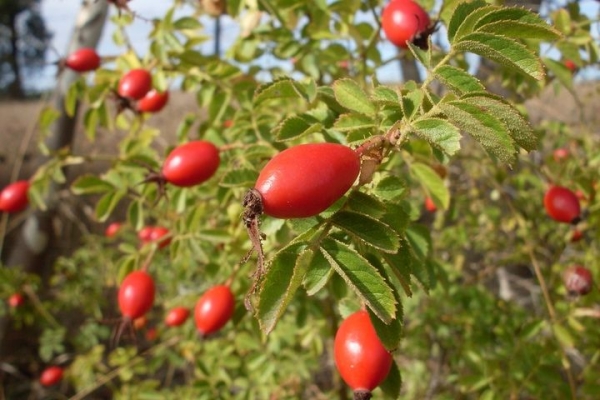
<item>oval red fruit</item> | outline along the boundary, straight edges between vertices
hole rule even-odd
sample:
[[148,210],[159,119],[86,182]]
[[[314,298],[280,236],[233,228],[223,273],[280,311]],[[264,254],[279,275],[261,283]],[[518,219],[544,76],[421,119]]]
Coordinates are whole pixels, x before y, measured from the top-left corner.
[[139,230],[137,235],[139,240],[144,244],[149,242],[152,240],[151,238],[154,227],[150,226],[146,226]]
[[153,89],[146,94],[137,104],[137,110],[141,112],[145,112],[154,113],[158,112],[164,108],[168,101],[169,97],[169,91],[159,92]]
[[589,293],[592,289],[593,285],[593,280],[592,275],[590,270],[582,266],[578,265],[575,265],[570,267],[564,272],[563,277],[564,283],[570,295],[585,295]]
[[569,150],[565,148],[557,148],[559,149],[555,149],[553,153],[553,157],[556,162],[559,162],[564,160],[568,158],[569,154]]
[[158,242],[158,247],[162,249],[170,244],[172,239],[170,236],[166,238],[162,239],[165,235],[166,236],[170,234],[170,232],[167,228],[158,226],[152,229],[149,239],[154,242],[154,241]]
[[28,192],[30,185],[28,180],[21,180],[8,185],[0,193],[0,211],[2,211],[10,213],[22,211],[28,206]]
[[16,308],[22,305],[25,301],[24,296],[20,293],[14,293],[9,297],[8,302],[9,306],[12,308]]
[[579,221],[581,212],[579,200],[574,192],[573,192],[567,188],[559,186],[551,186],[547,191],[544,197],[544,205],[547,212],[550,217],[557,221],[567,223],[576,223]]
[[133,69],[128,72],[120,79],[118,87],[118,93],[121,97],[139,100],[143,98],[152,88],[152,78],[149,72],[144,69]]
[[63,374],[63,369],[58,366],[51,366],[42,371],[40,376],[39,381],[42,385],[47,387],[52,386],[58,383],[62,380]]
[[436,205],[430,197],[427,197],[425,200],[425,206],[426,210],[430,212],[434,212],[437,210],[437,206]]
[[154,281],[150,275],[143,271],[134,271],[125,277],[119,289],[118,298],[118,303],[122,314],[127,318],[134,320],[144,315],[153,305],[155,294],[155,288]]
[[428,30],[431,21],[426,11],[418,4],[410,0],[391,0],[383,10],[381,23],[383,31],[388,40],[398,47],[407,48],[409,43],[413,43],[418,36]]
[[94,48],[80,48],[68,56],[65,61],[65,65],[69,68],[77,72],[86,72],[90,71],[95,70],[100,66],[101,60]]
[[210,289],[202,295],[196,304],[194,313],[195,323],[198,331],[204,336],[211,334],[221,329],[232,317],[234,310],[235,301],[234,296],[229,287],[224,285],[219,285]]
[[190,142],[176,147],[166,158],[162,168],[162,174],[167,181],[175,186],[186,187],[193,186],[202,183],[212,177],[218,168],[220,163],[220,157],[218,148],[212,143],[207,141],[200,140]]
[[114,222],[110,224],[109,224],[105,230],[105,236],[109,238],[116,236],[121,228],[122,224],[118,222]]
[[302,218],[317,215],[329,207],[346,193],[354,183],[360,171],[360,158],[358,154],[348,147],[340,144],[326,143],[298,145],[287,149],[276,155],[264,166],[255,184],[255,189],[261,194],[264,213],[277,218]]
[[334,344],[334,357],[337,368],[344,381],[355,391],[371,391],[385,379],[392,365],[392,356],[385,348],[378,337],[367,312],[363,310],[351,315],[341,323],[335,337]]
[[563,62],[563,63],[567,69],[568,69],[572,72],[576,72],[576,71],[578,68],[576,64],[573,60],[567,59]]
[[186,321],[190,314],[190,310],[185,307],[175,307],[169,311],[165,318],[165,325],[172,327],[183,325],[182,324]]

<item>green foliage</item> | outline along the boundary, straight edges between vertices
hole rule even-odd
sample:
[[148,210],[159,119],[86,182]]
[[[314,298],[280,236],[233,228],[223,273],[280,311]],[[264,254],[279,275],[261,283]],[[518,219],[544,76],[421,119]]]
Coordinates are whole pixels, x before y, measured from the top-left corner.
[[[484,1],[444,1],[440,17],[448,32],[449,48],[411,46],[399,55],[421,62],[425,79],[396,86],[379,83],[374,73],[391,60],[383,60],[378,25],[364,22],[364,15],[381,15],[382,1],[310,2],[284,0],[265,2],[228,1],[228,10],[233,18],[261,11],[263,18],[245,35],[241,35],[223,59],[196,50],[208,38],[195,14],[182,16],[177,2],[161,20],[155,20],[149,47],[142,59],[129,50],[118,56],[113,69],[99,69],[90,82],[81,80],[70,88],[65,104],[72,114],[79,100],[85,110],[82,122],[89,142],[107,131],[121,133],[117,151],[104,173],[79,175],[70,185],[70,195],[93,199],[93,222],[122,220],[123,226],[114,239],[91,234],[73,254],[58,259],[44,299],[15,312],[28,324],[41,314],[39,358],[48,363],[73,352],[66,377],[77,392],[87,394],[103,385],[117,398],[196,398],[200,399],[335,398],[346,389],[332,369],[332,341],[341,318],[364,306],[383,344],[396,357],[391,372],[376,394],[385,398],[423,398],[434,393],[446,398],[574,397],[576,392],[560,374],[569,371],[569,351],[580,346],[594,368],[596,339],[581,343],[592,325],[575,317],[557,277],[567,229],[547,221],[540,203],[544,188],[539,168],[526,153],[549,146],[541,139],[567,136],[555,127],[531,127],[520,102],[490,93],[483,82],[467,72],[463,53],[472,52],[495,62],[509,92],[531,93],[555,82],[572,89],[572,77],[560,62],[540,58],[541,44],[554,46],[566,55],[586,51],[591,62],[598,56],[588,30],[571,26],[581,16],[574,7],[551,14],[552,24],[525,9],[492,5]],[[301,143],[325,141],[350,145],[362,156],[360,181],[328,210],[311,218],[284,220],[263,216],[259,222],[265,259],[263,266],[242,222],[244,193],[253,186],[262,166],[278,152]],[[166,143],[148,117],[125,110],[116,116],[111,105],[112,93],[122,72],[134,67],[150,68],[157,88],[175,87],[193,95],[198,110],[180,121],[173,143]],[[214,178],[188,189],[153,184],[170,148],[200,137],[220,147],[221,164]],[[237,299],[233,320],[214,336],[198,339],[192,321],[176,329],[161,322],[171,306],[191,307],[211,285],[229,284]],[[156,299],[146,327],[132,333],[125,325],[119,346],[111,348],[110,321],[119,316],[116,300],[117,286],[128,272],[146,267],[157,283]],[[531,312],[526,306],[491,294],[488,277],[502,268],[542,263],[552,302],[533,293],[543,304]],[[67,181],[61,168],[94,159],[94,154],[57,154],[37,172],[31,197],[41,207],[51,183]],[[593,200],[598,158],[578,162],[571,160],[563,167],[550,163],[550,176],[568,177]],[[0,271],[0,294],[8,296],[14,288],[29,287],[32,294],[38,290],[38,278]],[[167,248],[137,240],[137,231],[152,224],[169,228],[171,243]],[[124,43],[133,15],[125,12],[113,18],[115,43]],[[292,75],[258,60],[261,55],[280,60],[295,59]],[[38,119],[45,134],[58,114],[46,108]],[[581,393],[593,393],[598,381],[585,370]],[[430,197],[438,208],[434,215],[422,209],[423,198]],[[592,142],[582,137],[577,143],[592,155]],[[590,201],[589,226],[600,217]],[[73,316],[75,327],[61,323],[67,314]],[[596,247],[581,262],[594,263]],[[157,328],[158,339],[146,336],[151,328]],[[249,311],[242,305],[247,297],[253,308]]]

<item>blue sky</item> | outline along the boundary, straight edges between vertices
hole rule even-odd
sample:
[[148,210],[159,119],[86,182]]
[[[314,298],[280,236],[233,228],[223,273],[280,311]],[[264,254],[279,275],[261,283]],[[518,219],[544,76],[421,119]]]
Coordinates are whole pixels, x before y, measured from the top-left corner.
[[[82,0],[42,0],[42,13],[51,31],[54,35],[52,44],[62,55],[66,50],[68,41]],[[148,19],[162,17],[172,2],[166,0],[132,0],[129,6],[140,15]],[[135,49],[141,54],[145,53],[148,47],[147,36],[151,28],[151,23],[138,19],[128,29],[128,33]],[[235,40],[238,33],[238,24],[227,16],[222,19],[222,38],[223,48],[227,48]],[[121,50],[112,43],[111,37],[114,28],[108,22],[98,49],[100,55],[117,55]],[[393,63],[381,69],[378,74],[386,81],[399,81],[401,77],[397,64]],[[47,67],[38,83],[45,88],[51,88],[54,83],[55,67]],[[593,16],[598,15],[600,4],[594,0],[580,0],[582,10]],[[396,50],[392,44],[384,44],[381,49],[384,59],[391,57]],[[207,18],[204,22],[208,33],[212,32],[212,20]],[[206,43],[206,52],[210,52],[212,48],[212,43]],[[182,10],[182,14],[191,15],[191,11]],[[115,12],[114,7],[111,12]]]

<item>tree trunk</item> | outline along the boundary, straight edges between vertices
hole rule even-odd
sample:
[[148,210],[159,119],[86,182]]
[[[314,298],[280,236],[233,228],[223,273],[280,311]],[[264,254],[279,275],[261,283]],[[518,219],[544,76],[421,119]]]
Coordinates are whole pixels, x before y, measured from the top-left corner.
[[[53,220],[58,203],[58,193],[61,188],[58,184],[52,184],[45,198],[46,210],[36,210],[30,214],[21,227],[14,245],[10,250],[6,262],[6,266],[12,268],[21,268],[27,272],[39,275],[43,279],[49,275],[54,260],[50,252],[54,246]],[[100,40],[108,11],[108,1],[84,0],[81,7],[71,39],[67,50],[67,54],[84,47],[95,48]],[[60,116],[53,125],[51,134],[45,143],[51,153],[70,146],[74,138],[75,126],[77,118],[77,111],[72,118],[67,113],[65,109],[65,98],[69,87],[77,80],[79,75],[69,69],[65,69],[58,78],[57,86],[54,92],[54,108],[60,112]],[[6,354],[15,350],[15,344],[4,341],[10,322],[6,316],[0,319],[0,360],[6,360]],[[47,158],[40,157],[37,163],[38,167],[46,162]]]

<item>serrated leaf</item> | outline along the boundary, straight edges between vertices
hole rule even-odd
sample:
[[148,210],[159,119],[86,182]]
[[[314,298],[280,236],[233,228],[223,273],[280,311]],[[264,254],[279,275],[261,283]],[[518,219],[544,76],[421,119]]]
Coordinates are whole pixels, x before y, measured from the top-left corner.
[[[402,304],[397,292],[393,292],[397,305],[397,309],[395,317],[391,322],[387,324],[382,322],[371,310],[368,310],[370,317],[372,323],[378,336],[385,348],[389,351],[393,351],[397,349],[403,336],[403,321],[404,317]],[[380,273],[384,276],[387,281],[391,280],[387,275],[386,271],[382,264],[377,259],[377,265],[378,263]]]
[[335,213],[330,220],[334,225],[361,240],[366,244],[385,252],[395,253],[399,247],[399,237],[395,231],[386,224],[374,218],[351,211],[342,210]]
[[573,71],[566,67],[564,63],[546,57],[542,58],[545,65],[550,72],[567,88],[572,89],[573,87]]
[[412,271],[412,267],[416,262],[416,258],[412,251],[409,243],[406,238],[401,238],[401,246],[397,253],[393,254],[382,254],[383,258],[394,274],[394,275],[404,290],[407,296],[412,296],[411,279]]
[[94,175],[83,175],[75,180],[71,186],[71,190],[74,194],[78,195],[99,193],[103,193],[114,190],[115,188],[113,185],[105,181]]
[[376,268],[372,266],[369,262],[354,250],[342,243],[329,238],[322,240],[321,247],[321,251],[331,266],[336,272],[365,304],[385,323],[390,323],[394,317],[397,310],[392,290]]
[[420,108],[423,101],[424,95],[423,91],[421,89],[417,89],[411,91],[407,93],[403,93],[401,99],[401,105],[404,116],[409,120],[414,116]]
[[376,198],[368,194],[364,193],[360,191],[352,191],[348,198],[346,202],[346,206],[349,210],[357,212],[371,217],[377,219],[384,215],[386,211],[386,207],[385,204]]
[[402,383],[401,373],[396,363],[397,362],[392,362],[392,365],[388,374],[383,382],[378,386],[386,396],[393,399],[398,399],[401,393]]
[[301,283],[311,261],[314,251],[309,249],[305,250],[307,244],[297,243],[278,252],[268,267],[262,282],[258,296],[257,317],[262,331],[266,334],[270,333],[285,310]]
[[258,173],[256,170],[246,169],[235,169],[227,172],[223,177],[220,183],[221,186],[230,187],[252,187],[256,181],[258,177]]
[[480,32],[476,32],[463,37],[457,42],[453,46],[455,50],[474,53],[498,63],[504,66],[525,74],[537,80],[542,80],[545,74],[540,60],[535,54],[522,44],[509,38],[488,33]]
[[434,70],[433,72],[437,79],[455,93],[459,95],[468,92],[485,90],[485,86],[475,77],[462,69],[448,65],[442,65]]
[[131,225],[137,231],[143,227],[144,223],[144,209],[143,205],[141,201],[134,201],[129,205],[128,212],[128,220]]
[[365,115],[352,113],[347,114],[343,114],[335,121],[334,126],[335,129],[342,132],[349,132],[359,130],[372,130],[376,128],[375,123],[373,119]]
[[319,132],[323,129],[323,125],[320,123],[313,117],[306,115],[301,116],[291,116],[282,121],[274,130],[278,141],[284,141],[294,139],[303,136],[308,135],[312,133]]
[[427,141],[434,146],[437,147],[448,155],[454,155],[460,148],[460,143],[461,135],[458,128],[446,120],[439,118],[427,118],[415,121],[411,123],[411,131],[421,138]]
[[477,21],[473,29],[477,31],[493,33],[509,37],[521,39],[558,40],[562,35],[538,15],[530,11],[523,8],[513,7],[505,7],[487,14]]
[[389,87],[381,86],[377,86],[374,90],[372,97],[373,100],[379,103],[395,105],[398,105],[400,100],[397,92]]
[[408,241],[416,256],[423,260],[427,259],[429,257],[431,249],[431,241],[430,230],[425,226],[421,224],[411,224],[406,231],[406,237]]
[[377,110],[367,95],[359,85],[355,81],[348,79],[341,79],[334,82],[333,87],[335,97],[338,103],[347,109],[369,116],[374,116]]
[[453,44],[455,40],[459,40],[463,36],[467,35],[473,32],[476,23],[487,14],[492,12],[498,9],[498,7],[490,5],[483,1],[479,0],[478,1],[468,2],[464,2],[457,7],[450,21],[448,29],[448,38],[451,45]]
[[450,194],[443,181],[436,171],[426,164],[416,162],[410,164],[410,171],[414,174],[416,179],[425,189],[436,205],[444,209],[448,209],[450,200]]
[[513,141],[503,123],[494,116],[486,113],[482,108],[464,101],[460,100],[437,104],[447,117],[449,121],[476,139],[490,155],[505,163],[511,163],[514,159],[516,155],[516,149]]
[[516,21],[500,21],[485,25],[478,29],[479,32],[485,32],[517,39],[534,39],[552,41],[560,38],[560,34],[547,25],[543,26],[529,24]]
[[105,222],[116,207],[121,199],[126,195],[126,191],[122,190],[115,190],[107,193],[101,197],[96,206],[95,213],[96,217],[99,222]]
[[283,78],[279,80],[264,84],[257,88],[253,100],[255,104],[259,104],[264,101],[273,99],[294,98],[307,100],[306,96],[301,85],[288,78]]
[[334,272],[329,263],[321,252],[315,252],[304,278],[303,284],[308,295],[311,296],[315,294],[325,286]]
[[374,192],[376,196],[383,200],[396,200],[404,196],[407,192],[407,183],[399,177],[392,175],[388,175],[381,179],[378,183],[376,187]]
[[488,113],[494,116],[502,122],[508,131],[511,137],[519,146],[528,151],[532,151],[538,148],[540,136],[534,131],[529,123],[521,113],[510,103],[503,98],[488,92],[475,92],[464,95],[463,100],[479,107],[483,107]]

